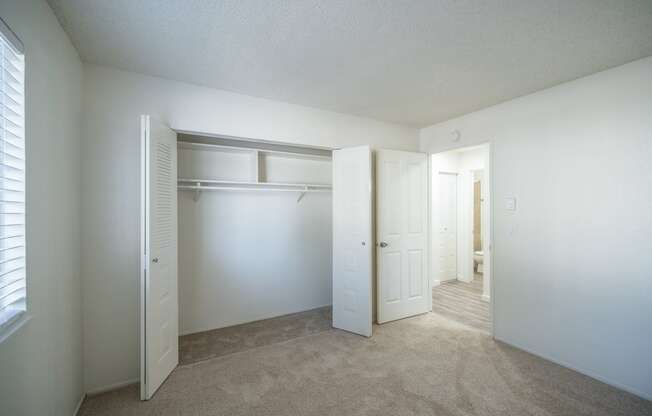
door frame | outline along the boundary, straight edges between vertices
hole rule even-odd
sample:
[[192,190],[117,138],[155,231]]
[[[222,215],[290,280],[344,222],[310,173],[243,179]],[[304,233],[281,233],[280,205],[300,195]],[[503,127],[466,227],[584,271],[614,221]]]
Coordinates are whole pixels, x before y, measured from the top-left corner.
[[[433,240],[437,234],[433,231],[433,197],[432,182],[435,172],[433,172],[432,156],[438,154],[470,147],[486,145],[488,149],[487,166],[484,167],[486,181],[483,181],[483,186],[487,186],[487,190],[489,197],[489,204],[486,206],[489,211],[487,215],[488,221],[486,225],[488,237],[488,242],[487,247],[482,247],[489,259],[490,291],[489,307],[490,313],[491,329],[490,336],[495,339],[495,328],[496,324],[495,313],[495,289],[498,278],[494,272],[495,268],[494,263],[495,253],[494,234],[494,221],[495,203],[494,180],[495,176],[494,161],[494,146],[491,140],[484,140],[476,143],[460,143],[450,148],[436,151],[427,150],[429,167],[429,196],[428,201],[429,205],[428,209],[430,240]],[[429,280],[431,289],[436,279],[432,252],[430,252],[428,267],[429,269]],[[429,241],[432,247],[435,242]]]
[[146,340],[147,336],[146,325],[146,284],[147,278],[146,274],[147,262],[146,256],[147,250],[147,240],[146,236],[149,225],[148,217],[146,214],[150,204],[148,192],[146,192],[147,173],[149,170],[149,158],[147,157],[149,141],[142,137],[146,133],[142,131],[143,125],[143,115],[139,120],[141,124],[141,129],[139,138],[140,142],[140,200],[139,231],[139,344],[140,372],[139,376],[140,392],[140,400],[146,399],[146,353]]

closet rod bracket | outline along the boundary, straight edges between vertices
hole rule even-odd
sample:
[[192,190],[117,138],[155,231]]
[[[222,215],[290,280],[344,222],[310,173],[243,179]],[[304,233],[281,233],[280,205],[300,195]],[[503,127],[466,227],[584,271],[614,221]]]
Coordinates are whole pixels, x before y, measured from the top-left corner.
[[308,190],[308,187],[306,186],[300,194],[298,198],[297,199],[297,203],[299,203],[303,198]]
[[196,184],[195,194],[194,192],[193,198],[194,202],[198,202],[199,198],[200,200],[201,193],[200,186],[201,188],[201,184],[202,183],[198,182]]

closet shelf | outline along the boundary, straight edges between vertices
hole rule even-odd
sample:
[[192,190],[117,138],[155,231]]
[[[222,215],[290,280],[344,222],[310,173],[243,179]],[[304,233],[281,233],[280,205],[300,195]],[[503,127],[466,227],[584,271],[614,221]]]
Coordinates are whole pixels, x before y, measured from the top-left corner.
[[240,147],[236,146],[202,143],[183,141],[179,141],[177,146],[181,149],[198,150],[209,150],[225,152],[250,154],[257,155],[263,155],[283,157],[305,159],[330,161],[333,158],[329,155],[306,152],[299,152],[275,150],[252,147]]

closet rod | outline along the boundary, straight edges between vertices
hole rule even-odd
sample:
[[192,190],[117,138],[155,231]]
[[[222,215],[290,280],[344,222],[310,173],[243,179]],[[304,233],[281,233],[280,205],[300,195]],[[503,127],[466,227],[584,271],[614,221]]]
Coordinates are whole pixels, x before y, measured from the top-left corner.
[[177,183],[181,186],[186,186],[181,184],[190,183],[195,184],[200,183],[200,184],[223,185],[240,185],[255,186],[262,187],[260,186],[275,187],[295,187],[291,189],[310,187],[308,188],[324,188],[329,189],[333,186],[329,184],[292,183],[286,182],[263,182],[243,181],[221,180],[208,180],[192,178],[180,178]]
[[331,192],[331,190],[322,188],[323,189],[297,188],[292,189],[288,188],[259,188],[245,187],[223,186],[201,186],[183,185],[179,185],[178,190],[225,190],[248,191],[258,191],[281,192],[301,192],[299,193],[308,192]]

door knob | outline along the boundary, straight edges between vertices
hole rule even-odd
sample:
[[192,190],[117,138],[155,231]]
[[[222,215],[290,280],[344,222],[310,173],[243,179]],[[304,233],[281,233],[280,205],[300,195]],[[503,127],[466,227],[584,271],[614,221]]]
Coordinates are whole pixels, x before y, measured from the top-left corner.
[[159,261],[159,259],[157,258],[153,258],[152,261],[154,263],[158,263]]
[[387,247],[388,245],[389,244],[383,241],[382,240],[379,244],[380,247],[383,248]]

